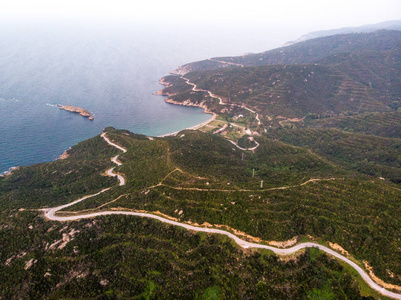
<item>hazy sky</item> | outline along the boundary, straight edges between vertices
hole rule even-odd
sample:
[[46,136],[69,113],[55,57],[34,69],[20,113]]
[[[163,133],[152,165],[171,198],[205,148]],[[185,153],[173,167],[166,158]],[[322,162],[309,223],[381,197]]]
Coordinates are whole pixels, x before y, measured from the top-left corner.
[[116,24],[118,32],[123,27],[127,29],[139,29],[152,28],[158,32],[159,36],[174,34],[169,41],[186,41],[186,37],[177,37],[177,35],[195,35],[203,43],[216,48],[215,53],[205,53],[205,55],[238,55],[249,52],[258,52],[282,46],[286,42],[296,40],[301,36],[310,32],[315,31],[372,24],[390,20],[401,20],[401,0],[241,0],[204,0],[198,1],[166,0],[7,0],[0,0],[0,31],[4,29],[11,32],[15,29],[8,20],[45,20],[49,19],[61,24],[74,25],[81,30],[89,25],[97,30],[110,27],[110,24]]
[[168,22],[180,22],[191,23],[209,22],[253,24],[255,23],[279,26],[301,28],[307,31],[377,23],[383,21],[401,19],[401,0],[273,0],[246,0],[240,1],[228,0],[210,0],[194,1],[172,0],[66,0],[0,0],[0,17],[36,16],[71,17],[88,17],[101,19],[112,18],[127,18],[140,21],[158,20]]

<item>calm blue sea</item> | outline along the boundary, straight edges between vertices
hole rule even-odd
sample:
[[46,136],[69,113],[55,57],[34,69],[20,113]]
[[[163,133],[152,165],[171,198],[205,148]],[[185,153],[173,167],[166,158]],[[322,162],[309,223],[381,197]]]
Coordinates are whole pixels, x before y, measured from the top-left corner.
[[[192,61],[220,55],[239,55],[256,45],[249,42],[248,48],[236,33],[230,36],[226,33],[218,34],[214,30],[199,32],[196,36],[192,30],[185,31],[181,25],[168,27],[129,23],[101,23],[91,24],[68,22],[7,22],[0,23],[0,173],[14,166],[27,165],[54,160],[68,148],[81,141],[101,133],[103,128],[110,126],[126,129],[136,133],[154,136],[170,133],[201,123],[211,117],[200,109],[166,104],[163,97],[151,94],[163,87],[158,84],[159,79],[178,66]],[[59,110],[55,104],[73,105],[87,109],[95,115],[95,120],[91,121],[79,115]],[[267,43],[259,42],[260,50],[269,48]]]

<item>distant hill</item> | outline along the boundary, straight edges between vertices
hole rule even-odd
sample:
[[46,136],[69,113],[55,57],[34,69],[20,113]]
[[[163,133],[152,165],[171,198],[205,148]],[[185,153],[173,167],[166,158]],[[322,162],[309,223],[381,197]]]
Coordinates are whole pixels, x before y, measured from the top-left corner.
[[401,46],[401,31],[391,30],[381,30],[376,32],[366,33],[356,33],[336,35],[309,40],[292,45],[271,50],[256,54],[252,54],[232,57],[221,57],[190,63],[179,67],[176,72],[181,74],[193,71],[239,66],[253,66],[283,64],[294,64],[317,63],[324,59],[336,54],[345,53],[359,53],[362,51],[373,51],[377,52],[390,51],[398,53]]
[[336,29],[317,31],[311,32],[307,34],[302,36],[298,39],[294,41],[289,42],[284,46],[288,46],[293,44],[311,39],[328,36],[340,34],[357,33],[367,32],[371,32],[385,29],[388,30],[401,30],[401,20],[393,20],[391,21],[381,22],[381,23],[365,25],[357,27],[347,27]]

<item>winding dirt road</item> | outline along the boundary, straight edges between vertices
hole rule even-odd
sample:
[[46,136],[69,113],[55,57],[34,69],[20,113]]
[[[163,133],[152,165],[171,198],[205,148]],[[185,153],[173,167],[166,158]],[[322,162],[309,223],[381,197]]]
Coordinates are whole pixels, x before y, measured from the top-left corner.
[[190,81],[189,79],[183,76],[180,77],[185,80],[186,84],[193,86],[192,91],[197,92],[204,92],[208,93],[210,97],[214,98],[219,100],[219,104],[222,105],[228,105],[228,104],[223,102],[222,98],[218,96],[213,94],[213,93],[208,90],[206,90],[198,88],[196,84],[191,82]]
[[[58,211],[76,204],[89,198],[94,197],[110,189],[111,188],[106,188],[95,194],[86,196],[75,201],[64,205],[44,210],[45,217],[50,220],[62,222],[107,215],[129,215],[154,219],[174,226],[178,226],[186,229],[198,232],[203,232],[224,235],[232,239],[240,246],[244,248],[253,248],[270,250],[279,255],[286,255],[294,253],[304,248],[315,247],[343,261],[348,264],[356,270],[370,287],[384,295],[396,299],[401,299],[401,294],[396,293],[389,291],[375,283],[365,271],[355,263],[346,257],[329,248],[316,243],[309,242],[296,245],[290,248],[281,249],[276,247],[248,242],[227,231],[219,229],[199,227],[175,221],[156,215],[146,213],[123,211],[107,211],[71,216],[64,216],[64,217],[56,215]],[[101,135],[107,143],[121,150],[125,153],[126,149],[110,141],[104,132]],[[125,184],[125,180],[123,176],[114,173],[112,168],[107,171],[107,173],[116,174],[110,176],[117,176],[120,181],[120,186]],[[117,156],[112,159],[116,164],[120,165],[121,163],[117,161]]]
[[[107,170],[106,174],[109,176],[113,177],[117,177],[119,181],[119,185],[121,186],[125,185],[125,178],[121,175],[117,173],[114,172],[114,168],[110,168],[112,169]],[[101,137],[103,137],[107,143],[117,148],[118,149],[123,151],[123,153],[127,152],[128,151],[124,148],[110,141],[107,137],[104,132],[101,135]],[[120,166],[123,164],[117,160],[119,155],[114,156],[116,157],[111,158],[111,161],[119,166]]]
[[225,61],[212,58],[209,58],[208,60],[217,62],[223,64],[225,64],[231,66],[238,66],[243,68],[244,66],[245,65],[241,64]]
[[257,146],[255,146],[251,148],[245,148],[241,147],[236,143],[233,141],[229,139],[227,139],[227,140],[239,149],[245,151],[252,151],[259,147],[260,144],[256,141],[254,139],[254,141],[256,145]]
[[[189,79],[183,76],[180,77],[185,80],[186,84],[193,86],[192,90],[196,92],[204,92],[208,93],[210,97],[214,98],[219,100],[219,104],[222,105],[228,105],[241,107],[255,114],[255,117],[258,122],[258,125],[262,125],[258,115],[254,110],[250,109],[244,105],[240,106],[241,105],[232,104],[228,104],[223,102],[222,98],[212,93],[211,91],[198,88],[196,84],[191,82],[190,81]],[[251,151],[255,150],[259,145],[259,143],[255,141],[256,145],[255,147],[250,148],[246,149],[241,147],[233,141],[228,139],[227,140],[229,141],[239,149],[242,150],[247,151],[245,150]],[[200,127],[202,126],[198,126],[198,128]]]
[[[258,113],[251,109],[247,107],[243,104],[242,105],[234,104],[229,104],[224,102],[221,97],[218,96],[212,93],[211,91],[198,88],[196,84],[192,82],[187,78],[183,76],[180,77],[185,80],[186,84],[193,86],[192,91],[199,92],[204,92],[208,93],[210,97],[214,98],[219,100],[219,104],[222,105],[227,105],[240,107],[245,109],[249,111],[254,114],[255,114],[255,118],[257,121],[259,126],[260,124],[261,126],[261,121],[260,121]],[[233,64],[236,65],[238,64]]]

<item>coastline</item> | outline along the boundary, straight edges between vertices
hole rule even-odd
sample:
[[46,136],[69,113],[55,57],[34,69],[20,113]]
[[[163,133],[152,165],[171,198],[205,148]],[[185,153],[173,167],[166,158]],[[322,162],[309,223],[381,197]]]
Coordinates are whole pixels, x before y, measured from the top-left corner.
[[62,153],[56,160],[62,160],[67,158],[71,155],[67,152],[72,148],[70,147]]
[[1,173],[0,174],[1,177],[7,177],[11,175],[12,175],[13,171],[17,170],[21,167],[17,166],[15,167],[10,167],[8,170]]
[[[163,92],[164,88],[171,86],[172,85],[168,82],[164,81],[164,77],[159,80],[159,84],[163,85],[164,87],[152,94],[159,96],[164,96],[168,98],[163,99],[165,102],[171,104],[192,107],[197,107],[202,108],[205,114],[212,114],[211,118],[206,121],[196,125],[186,128],[182,129],[185,130],[195,130],[200,128],[208,124],[217,118],[217,114],[210,111],[208,109],[203,103],[198,103],[200,104],[193,103],[188,100],[183,102],[176,102],[168,97],[174,94],[171,94]],[[159,137],[176,136],[181,130],[178,131],[157,136]],[[170,72],[174,75],[176,73]]]

